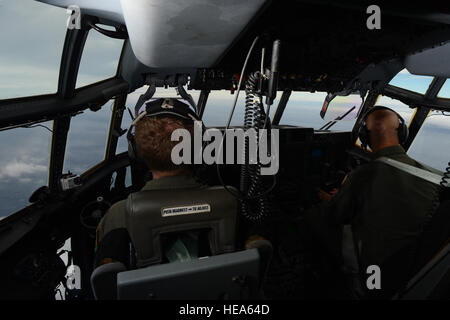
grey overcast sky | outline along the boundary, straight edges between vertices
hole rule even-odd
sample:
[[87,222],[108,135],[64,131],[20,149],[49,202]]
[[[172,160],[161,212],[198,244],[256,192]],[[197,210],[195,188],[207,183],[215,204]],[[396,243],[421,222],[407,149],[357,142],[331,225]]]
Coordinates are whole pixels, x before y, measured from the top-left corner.
[[[0,0],[0,99],[4,99],[50,93],[56,92],[59,68],[66,29],[67,14],[65,9],[55,7],[31,0]],[[44,127],[20,128],[0,132],[0,218],[9,214],[27,205],[29,194],[40,186],[47,184],[47,180],[51,133]],[[65,168],[79,174],[103,159],[107,132],[111,114],[110,110],[111,102],[108,102],[99,112],[88,111],[72,119],[66,151]],[[110,39],[93,31],[89,35],[83,55],[77,82],[78,87],[111,77],[115,74],[122,44],[121,40]],[[441,170],[450,159],[449,117],[433,116],[428,119],[425,126],[410,151],[412,156]],[[281,123],[319,128],[325,123],[318,115],[325,95],[324,93],[293,93]],[[204,116],[206,126],[224,125],[231,107],[232,97],[228,92],[212,92]],[[405,69],[393,80],[394,84],[419,91],[427,88],[430,78],[411,76]],[[408,120],[412,114],[412,110],[389,98],[383,97],[378,102],[395,109]],[[243,95],[242,93],[232,124],[243,124]],[[127,105],[132,109],[142,89],[128,96]],[[339,130],[352,128],[353,121],[347,121],[336,125],[334,129]],[[450,97],[450,84],[446,83],[441,95]],[[126,151],[126,144],[123,137],[119,143],[119,152]],[[123,128],[130,122],[126,113]],[[52,122],[42,124],[51,129]],[[193,92],[193,96],[198,98],[198,93]]]

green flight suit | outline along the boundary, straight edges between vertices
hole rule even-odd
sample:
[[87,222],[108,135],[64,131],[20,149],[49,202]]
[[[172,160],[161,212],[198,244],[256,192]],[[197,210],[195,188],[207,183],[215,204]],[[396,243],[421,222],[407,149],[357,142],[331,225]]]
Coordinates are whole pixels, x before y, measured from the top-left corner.
[[421,231],[425,218],[431,207],[437,187],[431,183],[409,174],[379,161],[374,160],[380,157],[387,157],[423,169],[422,165],[408,156],[403,148],[399,145],[385,148],[375,153],[372,161],[359,167],[350,173],[338,192],[329,202],[322,205],[316,210],[309,211],[305,218],[314,233],[319,236],[325,246],[335,258],[342,259],[342,227],[347,224],[352,226],[354,242],[359,248],[360,267],[364,272],[369,265],[381,265],[386,259],[414,241]]

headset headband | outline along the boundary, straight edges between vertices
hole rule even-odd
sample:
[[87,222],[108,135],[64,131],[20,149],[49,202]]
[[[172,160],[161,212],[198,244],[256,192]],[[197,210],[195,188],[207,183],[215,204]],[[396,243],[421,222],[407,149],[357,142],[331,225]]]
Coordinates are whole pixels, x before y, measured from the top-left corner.
[[169,98],[160,98],[147,103],[146,104],[146,112],[147,112],[146,116],[171,115],[189,120],[200,121],[198,115],[186,104],[177,99]]
[[[182,102],[177,99],[169,98],[159,98],[161,99],[156,99],[145,104],[145,111],[138,110],[139,114],[133,121],[130,126],[127,133],[128,147],[128,153],[131,160],[135,160],[138,159],[138,152],[133,133],[132,132],[132,127],[136,125],[142,118],[147,117],[170,116],[187,120],[194,121],[201,121],[198,115],[186,104]],[[203,130],[204,128],[203,124],[202,126]]]
[[361,124],[358,131],[358,136],[360,139],[362,145],[365,149],[369,145],[370,137],[369,139],[370,132],[367,128],[366,121],[369,115],[374,112],[378,110],[388,110],[394,112],[397,116],[399,120],[399,125],[397,130],[398,134],[399,141],[401,145],[404,145],[408,137],[409,131],[404,119],[395,111],[390,108],[382,106],[375,106],[369,110],[363,115]]
[[145,110],[141,112],[135,119],[131,125],[136,125],[136,123],[144,117],[165,116],[171,116],[193,121],[201,121],[197,114],[186,104],[182,102],[177,99],[169,98],[161,98],[149,102],[145,104]]
[[145,110],[139,113],[139,115],[133,120],[127,133],[127,138],[128,140],[132,139],[132,135],[131,128],[137,124],[141,119],[145,117],[164,116],[171,116],[187,120],[196,121],[201,121],[197,114],[186,104],[182,102],[177,99],[167,98],[161,98],[149,102],[145,104]]

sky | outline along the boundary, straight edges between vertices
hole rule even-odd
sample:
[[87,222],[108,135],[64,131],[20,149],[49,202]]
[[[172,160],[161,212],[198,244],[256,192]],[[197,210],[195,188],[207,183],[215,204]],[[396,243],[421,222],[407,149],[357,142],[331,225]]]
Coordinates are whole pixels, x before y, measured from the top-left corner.
[[[56,92],[61,55],[66,31],[67,14],[65,9],[50,6],[30,0],[0,0],[0,99],[22,97]],[[33,128],[18,128],[0,132],[0,219],[27,205],[29,197],[34,190],[47,183],[52,121]],[[64,170],[80,174],[103,159],[111,114],[112,101],[108,101],[98,112],[87,111],[72,118],[66,150]],[[110,39],[94,31],[89,33],[82,59],[77,82],[77,88],[115,75],[123,41],[115,39]],[[442,170],[450,159],[450,118],[442,116],[430,116],[410,150],[409,154],[417,159]],[[329,120],[343,112],[343,106],[358,104],[354,98],[345,101],[332,103],[325,119],[320,118],[319,114],[326,93],[302,93],[296,92],[292,94],[280,123],[285,124],[319,128]],[[233,95],[226,91],[211,92],[204,115],[205,126],[225,126],[232,105]],[[392,84],[411,89],[421,93],[426,92],[431,77],[413,76],[404,70],[393,79]],[[382,96],[377,103],[392,107],[408,121],[414,111],[399,102]],[[244,113],[244,95],[242,91],[231,125],[242,125]],[[349,119],[334,125],[333,130],[348,130],[352,128],[355,119]],[[142,88],[128,96],[127,106],[133,109],[139,95],[146,90]],[[438,95],[450,98],[450,85],[448,81]],[[127,146],[125,136],[119,139],[118,152],[126,151]],[[122,128],[128,128],[131,118],[125,113]],[[174,92],[170,92],[158,90],[157,94],[173,96]],[[199,92],[191,92],[195,100],[198,98]],[[278,103],[280,92],[274,104]],[[276,108],[271,108],[272,115]],[[356,117],[356,110],[351,115]]]

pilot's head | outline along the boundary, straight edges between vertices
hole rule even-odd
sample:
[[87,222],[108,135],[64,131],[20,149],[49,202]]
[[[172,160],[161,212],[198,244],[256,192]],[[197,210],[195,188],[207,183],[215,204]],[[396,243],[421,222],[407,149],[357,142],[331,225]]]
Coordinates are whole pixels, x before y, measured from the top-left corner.
[[[171,155],[172,149],[179,142],[175,141],[171,141],[172,132],[177,129],[187,129],[193,137],[194,121],[183,114],[184,109],[183,105],[177,104],[182,102],[176,100],[177,108],[171,108],[170,104],[164,107],[165,99],[159,99],[146,106],[147,117],[146,115],[136,123],[135,134],[135,141],[141,158],[152,172],[154,178],[158,176],[164,176],[188,173],[191,169],[186,165],[177,165],[172,162]],[[185,105],[186,108],[190,108]]]
[[382,106],[376,106],[365,116],[365,124],[368,134],[368,139],[367,143],[371,147],[372,151],[376,152],[386,147],[398,145],[405,142],[407,135],[407,128],[402,117],[392,110]]

